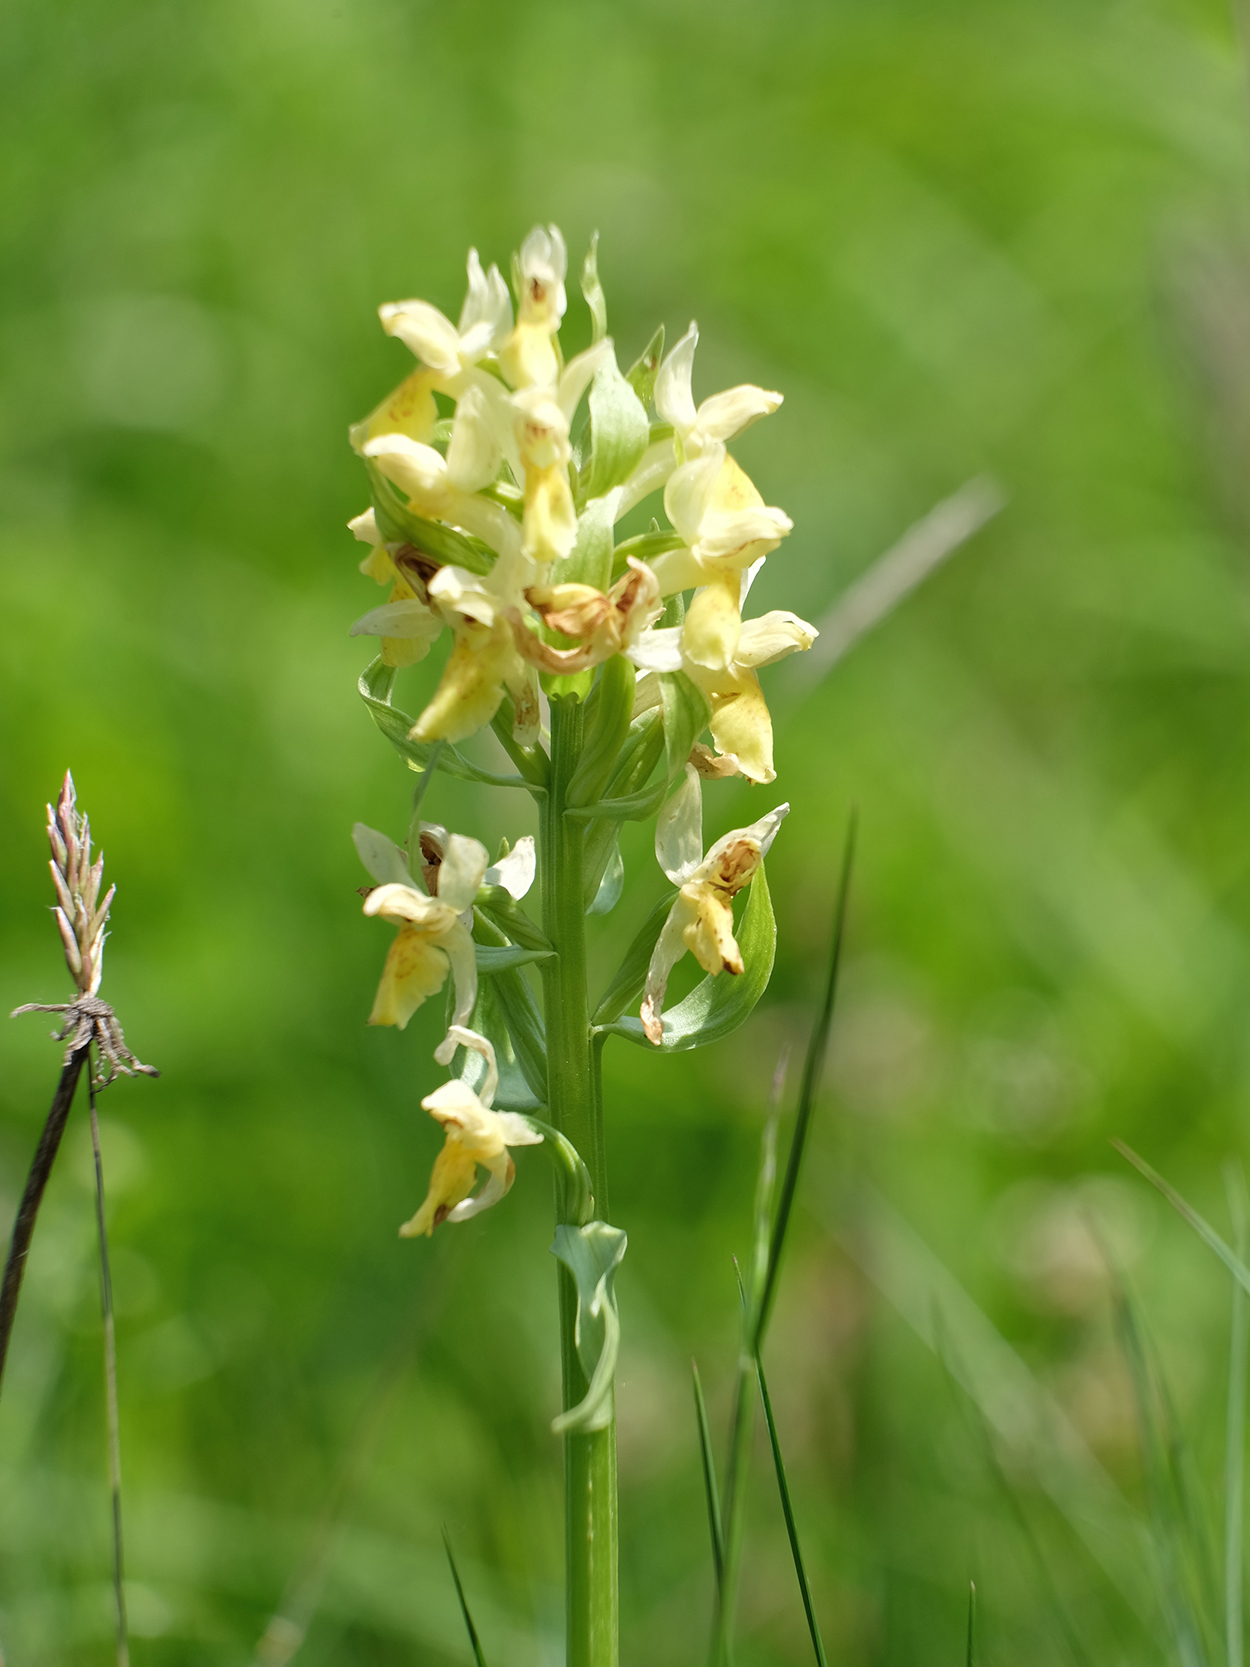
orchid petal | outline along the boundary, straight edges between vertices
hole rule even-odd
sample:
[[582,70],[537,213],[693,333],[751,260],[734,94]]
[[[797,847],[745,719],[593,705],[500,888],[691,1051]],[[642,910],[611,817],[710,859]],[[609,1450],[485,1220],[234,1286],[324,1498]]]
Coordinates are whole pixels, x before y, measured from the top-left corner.
[[664,421],[671,423],[684,438],[694,427],[697,419],[692,393],[692,378],[693,360],[698,341],[698,325],[692,321],[687,332],[674,346],[661,365],[656,380],[654,398],[656,411]]
[[420,640],[428,645],[437,638],[443,627],[441,619],[425,604],[414,598],[390,602],[375,608],[354,622],[349,631],[350,637],[367,636]]
[[505,856],[485,871],[483,884],[502,886],[517,901],[521,900],[532,887],[536,872],[536,849],[534,836],[523,836]]
[[784,401],[779,392],[767,391],[753,385],[742,385],[710,397],[699,406],[697,414],[697,431],[708,441],[723,442],[734,438],[763,417],[774,413]]
[[680,886],[690,879],[700,866],[703,848],[702,819],[702,795],[700,779],[693,765],[687,763],[683,782],[661,808],[655,829],[655,853],[661,869],[675,885]]
[[459,352],[459,333],[449,319],[430,303],[415,299],[384,305],[378,309],[385,332],[402,340],[424,364],[439,372],[454,374],[460,369]]
[[486,849],[477,839],[452,833],[448,838],[438,874],[438,897],[440,902],[459,913],[471,907],[481,884],[490,859]]
[[352,828],[352,838],[363,865],[372,878],[380,884],[398,884],[414,890],[409,872],[406,858],[395,843],[384,834],[358,821]]
[[816,628],[792,613],[784,610],[775,610],[743,623],[736,658],[737,665],[754,669],[772,664],[793,653],[808,650],[819,634]]

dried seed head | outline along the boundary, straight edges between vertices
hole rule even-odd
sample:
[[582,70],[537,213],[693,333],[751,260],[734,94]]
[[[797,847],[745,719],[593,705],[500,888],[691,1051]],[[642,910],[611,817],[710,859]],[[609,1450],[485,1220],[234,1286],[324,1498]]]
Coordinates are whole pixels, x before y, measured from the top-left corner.
[[100,987],[106,922],[115,887],[110,889],[101,903],[99,897],[103,874],[103,853],[92,862],[90,827],[87,817],[78,813],[73,776],[67,772],[55,806],[47,806],[48,834],[52,855],[50,866],[58,898],[55,913],[70,973],[81,995],[94,995]]

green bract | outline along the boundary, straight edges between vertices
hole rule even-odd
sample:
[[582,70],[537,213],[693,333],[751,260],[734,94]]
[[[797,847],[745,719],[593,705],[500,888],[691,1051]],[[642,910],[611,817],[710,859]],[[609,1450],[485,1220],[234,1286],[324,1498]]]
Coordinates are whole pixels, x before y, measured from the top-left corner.
[[551,1251],[570,1271],[577,1287],[575,1338],[578,1356],[588,1384],[584,1399],[553,1420],[552,1429],[557,1433],[584,1434],[608,1428],[613,1412],[613,1382],[620,1340],[620,1326],[613,1286],[615,1273],[625,1253],[628,1241],[625,1233],[599,1220],[582,1226],[560,1225]]

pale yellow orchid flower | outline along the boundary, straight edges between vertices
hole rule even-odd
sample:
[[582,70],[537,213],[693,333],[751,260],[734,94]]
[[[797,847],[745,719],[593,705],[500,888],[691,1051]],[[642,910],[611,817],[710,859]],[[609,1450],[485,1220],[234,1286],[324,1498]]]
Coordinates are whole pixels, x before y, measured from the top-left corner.
[[430,304],[416,299],[382,305],[378,312],[386,332],[404,341],[421,361],[421,367],[405,378],[365,419],[350,429],[352,447],[363,454],[367,442],[385,434],[402,434],[419,443],[430,442],[438,416],[434,395],[436,391],[458,396],[481,359],[498,349],[511,333],[512,315],[506,286],[495,265],[484,274],[476,249],[470,249],[468,260],[468,290],[458,326]]
[[522,543],[526,554],[543,566],[570,553],[577,537],[577,522],[569,475],[571,457],[570,427],[576,408],[600,364],[612,351],[611,339],[606,338],[572,359],[553,384],[528,386],[511,396],[516,454],[523,475],[524,497]]
[[[543,1138],[522,1115],[493,1111],[491,1102],[499,1084],[494,1049],[487,1038],[454,1023],[435,1056],[440,1063],[449,1064],[457,1046],[479,1052],[487,1066],[479,1092],[462,1079],[452,1079],[420,1102],[444,1129],[445,1142],[434,1163],[428,1194],[417,1213],[398,1230],[403,1237],[430,1236],[443,1221],[463,1222],[496,1203],[512,1188],[516,1168],[507,1148],[542,1143]],[[487,1173],[487,1181],[477,1196],[470,1197],[480,1165]]]
[[694,765],[686,765],[686,780],[663,808],[656,829],[656,857],[669,879],[680,888],[654,949],[647,974],[640,1016],[646,1037],[657,1047],[663,1040],[662,1016],[667,982],[673,966],[689,950],[707,974],[741,974],[744,965],[733,931],[732,898],[752,880],[790,807],[784,803],[753,824],[726,834],[701,858],[701,785]]
[[439,309],[422,300],[409,300],[381,305],[378,312],[387,333],[401,338],[423,365],[442,379],[437,385],[445,391],[455,391],[445,386],[490,353],[498,351],[511,336],[512,311],[505,283],[495,265],[484,274],[476,249],[470,249],[468,259],[468,289],[458,325],[454,325]]
[[782,510],[767,506],[747,475],[719,443],[709,444],[700,457],[675,469],[665,489],[665,508],[685,547],[656,557],[653,565],[664,596],[697,586],[683,626],[683,651],[690,661],[709,670],[727,671],[736,653],[741,625],[741,599],[745,573],[777,546],[793,525]]
[[518,651],[511,620],[522,599],[518,589],[495,589],[495,573],[483,579],[453,565],[441,568],[428,583],[430,605],[451,625],[455,640],[438,688],[411,731],[412,739],[428,742],[441,739],[456,743],[491,722],[507,691],[515,707],[514,735],[522,745],[531,745],[538,739],[540,716],[536,673]]
[[500,352],[500,367],[512,388],[552,385],[557,379],[559,360],[554,341],[567,305],[564,281],[567,271],[567,251],[561,232],[553,225],[546,228],[537,225],[531,230],[514,262],[514,283],[517,301],[517,324]]
[[783,402],[783,395],[751,385],[742,385],[707,398],[696,409],[692,392],[693,357],[698,340],[698,327],[693,321],[686,334],[677,342],[659,369],[655,386],[655,407],[662,420],[672,424],[681,444],[683,460],[699,458],[709,446],[730,441],[762,417],[773,414]]
[[403,1028],[423,1001],[443,988],[450,970],[455,986],[454,1023],[465,1024],[472,1012],[477,993],[476,957],[470,931],[464,917],[471,908],[488,868],[488,853],[477,840],[433,829],[440,838],[440,859],[433,869],[436,894],[427,896],[411,877],[403,854],[384,836],[358,823],[352,834],[366,868],[379,883],[365,897],[364,914],[384,919],[399,927],[388,954],[368,1023]]
[[[626,652],[633,662],[648,673],[683,671],[708,694],[712,710],[710,726],[717,753],[727,762],[721,768],[701,769],[700,774],[741,774],[761,784],[774,781],[772,721],[757,674],[759,669],[810,647],[818,635],[816,628],[789,611],[777,610],[743,622],[734,655],[725,670],[712,671],[689,660],[684,653],[682,627],[645,631]],[[651,690],[640,687],[636,712],[651,704]]]

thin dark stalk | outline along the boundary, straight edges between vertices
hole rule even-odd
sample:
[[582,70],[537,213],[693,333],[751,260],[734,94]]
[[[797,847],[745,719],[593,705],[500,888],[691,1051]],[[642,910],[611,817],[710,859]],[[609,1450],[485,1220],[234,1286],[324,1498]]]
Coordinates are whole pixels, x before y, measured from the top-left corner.
[[444,1546],[455,1586],[463,1618],[467,1629],[476,1667],[487,1667],[476,1628],[474,1624],[454,1557],[448,1532],[444,1525],[443,1532]]
[[724,1544],[714,1456],[708,1418],[697,1363],[692,1360],[693,1385],[713,1557],[718,1594],[722,1591],[724,1578]]
[[28,1176],[15,1221],[0,1291],[0,1380],[1,1384],[28,1253],[40,1205],[60,1144],[80,1074],[87,1059],[88,1049],[86,1045],[73,1052],[64,1064],[52,1103]]
[[803,1558],[773,1411],[762,1362],[757,1358],[756,1371],[783,1512],[793,1560],[808,1626],[818,1667],[827,1667],[827,1661]]
[[88,1071],[90,1123],[95,1171],[97,1220],[101,1265],[101,1303],[103,1326],[107,1416],[108,1458],[112,1513],[113,1555],[113,1580],[115,1604],[118,1667],[129,1667],[130,1659],[124,1587],[124,1567],[121,1502],[120,1434],[117,1383],[114,1308],[107,1235],[103,1171],[94,1080]]

